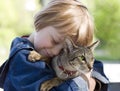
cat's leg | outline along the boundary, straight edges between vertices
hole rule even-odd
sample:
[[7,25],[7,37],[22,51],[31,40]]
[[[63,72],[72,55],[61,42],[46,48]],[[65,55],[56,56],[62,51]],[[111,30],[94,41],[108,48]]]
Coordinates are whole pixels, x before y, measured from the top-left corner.
[[49,80],[42,83],[40,90],[41,91],[49,91],[52,87],[57,86],[63,82],[64,81],[57,77],[54,78]]

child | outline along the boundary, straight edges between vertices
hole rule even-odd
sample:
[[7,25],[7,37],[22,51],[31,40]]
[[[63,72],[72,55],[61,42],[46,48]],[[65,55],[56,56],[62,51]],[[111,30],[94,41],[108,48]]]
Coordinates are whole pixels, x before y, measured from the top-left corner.
[[[78,0],[52,0],[48,5],[48,6],[41,11],[36,14],[34,24],[35,26],[35,30],[29,37],[15,38],[12,43],[11,48],[10,57],[5,66],[2,70],[4,70],[5,74],[2,81],[4,84],[1,84],[1,88],[2,86],[5,91],[40,91],[41,84],[45,81],[54,77],[55,75],[54,71],[51,68],[51,67],[41,60],[34,63],[33,63],[28,60],[28,56],[31,50],[35,50],[45,57],[51,58],[56,55],[58,55],[63,46],[66,36],[70,36],[71,38],[75,43],[77,45],[87,46],[91,44],[93,40],[94,28],[94,24],[92,18],[89,13],[87,8],[82,3],[77,1]],[[92,73],[85,75],[89,78],[90,86],[89,91],[93,91],[95,89],[101,89],[98,91],[105,91],[107,90],[103,90],[107,85],[108,81],[106,77],[102,71],[100,67],[102,67],[101,63],[99,61],[95,61],[94,68],[92,72],[93,79],[90,75]],[[71,79],[63,83],[57,87],[52,88],[50,91],[79,91],[77,90],[84,91],[88,91],[87,87],[84,86],[84,84],[81,84],[80,77],[76,77],[78,78]],[[79,90],[82,89],[84,90]]]

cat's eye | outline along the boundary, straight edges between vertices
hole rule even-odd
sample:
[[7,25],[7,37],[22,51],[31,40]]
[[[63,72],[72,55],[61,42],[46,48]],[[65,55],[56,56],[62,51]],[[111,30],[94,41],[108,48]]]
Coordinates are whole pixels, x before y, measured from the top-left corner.
[[82,54],[81,59],[84,60],[85,60],[85,58]]
[[77,59],[81,61],[85,61],[86,60],[84,56],[83,55],[81,56],[75,57],[70,60],[71,61],[75,61],[75,59]]
[[81,64],[81,62],[84,63],[86,62],[86,60],[84,56],[79,56],[78,58],[80,62]]

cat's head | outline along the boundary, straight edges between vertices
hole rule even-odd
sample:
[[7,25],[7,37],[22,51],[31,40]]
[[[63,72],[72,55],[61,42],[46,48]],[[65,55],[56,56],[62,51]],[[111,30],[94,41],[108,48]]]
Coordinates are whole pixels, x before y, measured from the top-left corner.
[[61,61],[60,59],[62,66],[63,64],[64,69],[69,70],[73,70],[71,71],[78,70],[84,72],[88,72],[92,69],[94,61],[94,57],[93,52],[96,47],[99,43],[99,41],[97,41],[93,43],[89,46],[86,47],[82,46],[76,46],[73,41],[69,38],[67,38],[65,44],[65,46],[63,50],[60,54],[60,57]]

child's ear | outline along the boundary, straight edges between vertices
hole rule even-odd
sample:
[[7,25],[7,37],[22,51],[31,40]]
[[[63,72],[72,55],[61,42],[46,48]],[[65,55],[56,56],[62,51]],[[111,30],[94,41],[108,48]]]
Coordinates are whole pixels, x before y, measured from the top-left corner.
[[90,48],[93,52],[94,50],[98,45],[100,42],[98,39],[97,41],[93,43],[89,46],[88,45],[89,50]]

